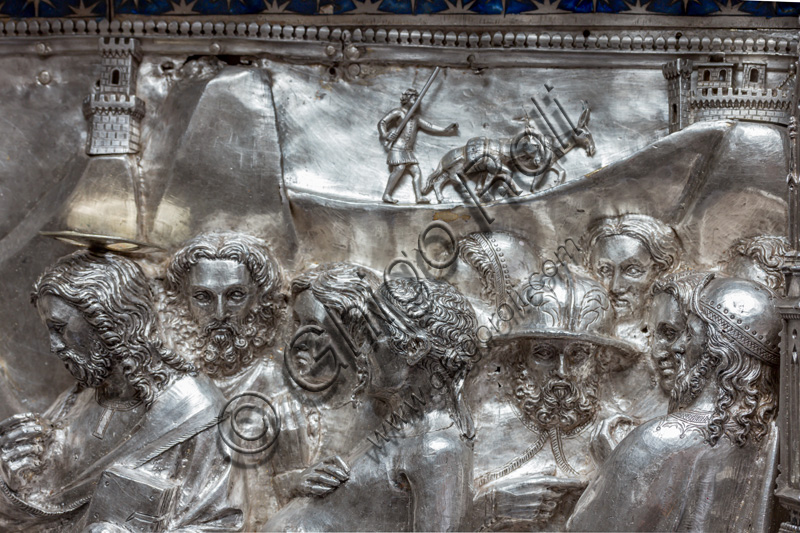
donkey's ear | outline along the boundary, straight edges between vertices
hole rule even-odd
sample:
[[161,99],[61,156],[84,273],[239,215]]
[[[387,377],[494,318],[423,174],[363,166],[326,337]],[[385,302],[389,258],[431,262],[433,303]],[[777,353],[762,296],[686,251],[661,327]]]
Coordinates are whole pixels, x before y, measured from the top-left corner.
[[582,105],[582,112],[578,120],[577,128],[583,128],[588,124],[590,116],[590,109],[586,101],[581,101]]

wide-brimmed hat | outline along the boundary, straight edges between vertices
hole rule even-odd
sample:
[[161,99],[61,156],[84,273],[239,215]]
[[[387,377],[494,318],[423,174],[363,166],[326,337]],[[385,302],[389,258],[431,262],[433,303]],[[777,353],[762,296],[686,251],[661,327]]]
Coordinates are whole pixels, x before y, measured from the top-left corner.
[[526,287],[521,291],[525,297],[525,312],[509,325],[510,331],[491,337],[489,347],[498,347],[522,340],[543,341],[550,345],[565,346],[578,342],[588,343],[598,347],[605,348],[625,358],[632,357],[640,352],[635,346],[612,335],[614,324],[614,313],[607,293],[603,286],[586,275],[573,271],[563,264],[545,273],[533,276]]

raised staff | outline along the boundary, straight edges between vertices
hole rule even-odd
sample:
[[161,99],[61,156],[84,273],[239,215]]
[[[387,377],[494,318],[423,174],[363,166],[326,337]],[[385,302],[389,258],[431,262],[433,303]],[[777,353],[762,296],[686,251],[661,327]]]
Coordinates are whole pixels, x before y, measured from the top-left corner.
[[422,176],[417,159],[413,151],[418,129],[430,134],[445,135],[455,134],[458,130],[458,123],[452,123],[446,127],[437,126],[419,117],[418,111],[423,97],[442,68],[436,67],[420,92],[412,88],[405,91],[400,98],[401,106],[392,110],[381,119],[378,124],[379,135],[384,148],[388,150],[387,162],[390,170],[390,174],[387,185],[382,198],[385,203],[398,203],[391,195],[400,180],[407,172],[411,174],[417,204],[430,202],[422,193]]

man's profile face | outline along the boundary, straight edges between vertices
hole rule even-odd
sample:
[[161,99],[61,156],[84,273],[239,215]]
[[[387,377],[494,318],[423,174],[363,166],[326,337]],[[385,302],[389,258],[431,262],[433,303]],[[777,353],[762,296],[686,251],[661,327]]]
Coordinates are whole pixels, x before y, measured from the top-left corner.
[[410,94],[408,95],[404,95],[402,99],[401,104],[405,107],[409,107],[413,106],[416,102],[418,98],[418,96],[414,94]]
[[669,394],[674,386],[678,363],[675,350],[685,333],[687,325],[676,299],[671,294],[663,293],[656,294],[653,300],[650,317],[653,334],[653,340],[651,348],[651,355],[656,366],[658,374],[659,385],[664,393]]
[[628,318],[641,310],[644,305],[648,291],[657,273],[657,268],[648,250],[640,240],[626,235],[614,235],[599,239],[592,251],[592,269],[609,293],[617,318]]
[[214,324],[223,324],[231,319],[241,321],[247,316],[256,297],[256,289],[246,265],[230,260],[204,260],[198,262],[190,271],[187,282],[186,294],[191,315],[200,327],[204,329]]
[[[341,332],[323,305],[318,301],[310,290],[304,290],[295,296],[293,308],[293,315],[296,331],[306,326],[319,327],[320,334],[310,332],[301,336],[289,349],[290,355],[297,364],[304,379],[313,381],[317,378],[323,379],[335,371],[336,360],[330,351],[323,357],[319,357],[328,344],[342,359],[354,364],[348,342],[345,338],[347,330],[346,325]],[[382,333],[373,338],[368,332],[366,341],[369,345],[366,351],[370,369],[370,391],[380,393],[381,390],[396,387],[403,383],[408,373],[409,367],[404,358],[395,354]],[[361,339],[350,339],[356,348],[360,348]],[[364,316],[364,327],[369,330]]]
[[102,342],[94,329],[85,319],[80,311],[59,297],[48,294],[38,300],[37,307],[41,319],[48,329],[52,353],[62,361],[67,369],[80,384],[89,387],[98,387],[110,374],[111,360],[110,355],[105,353]]
[[707,336],[705,323],[693,313],[689,313],[686,318],[685,327],[673,343],[672,348],[677,368],[674,377],[674,381],[670,395],[670,403],[669,412],[690,406],[702,391],[706,385],[711,368],[708,368],[708,361],[702,365]]
[[[295,296],[292,309],[295,328],[294,340],[287,349],[287,357],[291,359],[291,364],[295,367],[299,378],[311,385],[316,385],[329,382],[337,370],[337,357],[346,357],[349,352],[348,345],[336,325],[326,311],[324,306],[315,298],[311,290],[304,290]],[[304,328],[307,333],[300,333]]]

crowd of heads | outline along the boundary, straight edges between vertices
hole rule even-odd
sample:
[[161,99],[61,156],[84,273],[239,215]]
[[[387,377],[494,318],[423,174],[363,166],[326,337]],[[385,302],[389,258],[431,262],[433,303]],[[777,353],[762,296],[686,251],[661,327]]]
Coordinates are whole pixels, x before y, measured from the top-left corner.
[[[514,362],[514,393],[519,409],[540,428],[571,430],[590,419],[597,410],[598,371],[604,370],[599,353],[614,345],[613,332],[590,330],[574,317],[592,316],[591,325],[603,324],[609,314],[619,320],[648,315],[651,354],[660,387],[669,398],[669,412],[688,408],[711,386],[715,407],[708,434],[711,445],[725,436],[738,445],[764,436],[775,413],[779,325],[774,291],[782,289],[780,269],[786,249],[785,239],[765,236],[738,241],[728,250],[718,273],[680,271],[682,243],[672,228],[644,214],[604,218],[591,225],[582,241],[585,266],[596,281],[562,270],[566,292],[544,282],[537,310],[556,321],[544,326],[560,328],[573,336],[570,342],[553,342],[529,324],[528,339],[499,344]],[[116,369],[126,376],[140,400],[149,404],[175,375],[198,370],[216,379],[233,375],[250,365],[274,343],[285,318],[284,274],[266,242],[251,236],[222,232],[199,235],[175,251],[166,267],[157,311],[149,281],[135,262],[122,256],[92,251],[77,252],[58,261],[36,281],[32,298],[50,331],[52,348],[82,387],[99,387]],[[477,336],[478,318],[469,300],[448,282],[417,278],[381,279],[369,269],[345,262],[311,268],[290,283],[295,328],[310,321],[339,323],[348,339],[355,368],[351,397],[357,402],[366,394],[410,384],[410,368],[424,372],[433,388],[446,391],[455,419],[459,421],[465,377],[480,357],[481,345]],[[483,247],[461,250],[469,265],[480,270]],[[758,309],[758,314],[741,313],[742,302]],[[573,309],[559,307],[559,297],[579,306]],[[488,262],[481,277],[488,277],[495,268]],[[728,277],[749,274],[750,280]],[[562,314],[570,323],[557,323]],[[163,343],[159,317],[165,332]]]

